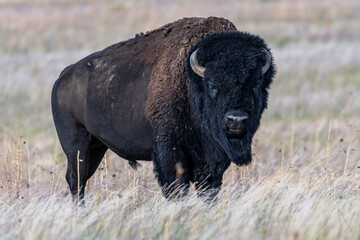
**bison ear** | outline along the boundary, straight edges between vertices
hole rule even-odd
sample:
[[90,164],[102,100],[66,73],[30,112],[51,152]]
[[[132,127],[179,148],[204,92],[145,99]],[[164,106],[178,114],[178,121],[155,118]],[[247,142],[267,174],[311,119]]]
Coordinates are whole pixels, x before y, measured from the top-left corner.
[[197,57],[196,57],[198,49],[197,49],[191,54],[190,59],[190,64],[193,71],[198,75],[203,78],[204,78],[204,72],[206,68],[200,65],[197,60]]
[[263,65],[262,70],[262,74],[264,75],[268,70],[271,64],[271,56],[269,52],[268,52],[264,47],[262,51],[264,54],[266,59],[266,63]]

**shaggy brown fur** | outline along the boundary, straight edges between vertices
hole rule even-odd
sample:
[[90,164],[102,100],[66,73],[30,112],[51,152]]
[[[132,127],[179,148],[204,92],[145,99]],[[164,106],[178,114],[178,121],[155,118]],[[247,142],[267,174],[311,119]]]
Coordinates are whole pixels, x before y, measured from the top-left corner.
[[[160,59],[153,70],[148,88],[148,99],[146,109],[147,115],[155,131],[165,124],[167,126],[176,124],[176,114],[173,113],[173,106],[180,108],[186,108],[188,105],[187,95],[189,84],[186,74],[186,58],[190,50],[201,40],[209,34],[220,32],[229,32],[238,30],[228,19],[213,17],[207,18],[184,18],[174,22],[170,23],[143,36],[140,38],[152,37],[155,41],[150,42],[154,44],[151,48],[155,50],[156,60]],[[166,118],[167,122],[163,122]]]

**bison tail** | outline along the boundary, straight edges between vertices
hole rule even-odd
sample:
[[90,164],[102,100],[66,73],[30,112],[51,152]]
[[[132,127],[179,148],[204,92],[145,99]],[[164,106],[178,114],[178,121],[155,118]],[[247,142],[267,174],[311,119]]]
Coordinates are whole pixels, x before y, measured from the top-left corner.
[[140,164],[135,160],[129,160],[129,164],[134,170],[138,170],[136,169],[142,165]]

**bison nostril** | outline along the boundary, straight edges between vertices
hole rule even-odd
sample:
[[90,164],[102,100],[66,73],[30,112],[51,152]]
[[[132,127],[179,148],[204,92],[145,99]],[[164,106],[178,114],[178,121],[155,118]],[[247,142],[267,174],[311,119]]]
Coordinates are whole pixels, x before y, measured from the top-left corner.
[[226,122],[229,124],[233,123],[234,119],[232,117],[226,116]]

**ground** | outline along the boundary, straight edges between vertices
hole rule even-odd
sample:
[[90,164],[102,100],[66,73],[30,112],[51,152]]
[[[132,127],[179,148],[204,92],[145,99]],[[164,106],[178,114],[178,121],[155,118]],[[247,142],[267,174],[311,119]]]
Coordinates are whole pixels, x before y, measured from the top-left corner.
[[[0,0],[0,215],[0,239],[235,239],[360,239],[360,231],[360,72],[360,2],[355,0],[341,1],[281,1],[263,0],[247,1],[185,0],[125,1],[23,0]],[[227,17],[241,30],[261,35],[272,49],[278,72],[271,89],[268,109],[264,114],[260,128],[254,139],[252,164],[241,168],[232,165],[224,177],[224,184],[217,201],[210,204],[198,199],[193,189],[188,197],[176,202],[167,202],[162,196],[152,171],[152,163],[143,163],[138,172],[131,169],[125,161],[109,151],[95,175],[91,178],[86,193],[86,207],[77,208],[72,204],[65,179],[66,159],[60,147],[52,120],[50,104],[51,87],[63,68],[89,54],[112,44],[185,16],[212,16]]]

